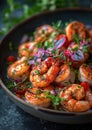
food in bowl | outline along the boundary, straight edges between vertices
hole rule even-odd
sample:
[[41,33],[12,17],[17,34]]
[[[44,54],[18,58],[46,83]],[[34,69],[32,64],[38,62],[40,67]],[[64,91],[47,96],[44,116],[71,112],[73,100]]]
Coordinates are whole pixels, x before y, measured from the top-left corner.
[[27,102],[27,103],[51,109],[68,111],[75,112],[82,112],[90,110],[92,106],[92,93],[91,89],[92,83],[92,62],[91,58],[92,50],[92,37],[90,28],[87,27],[84,23],[77,21],[72,21],[65,26],[64,25],[61,29],[61,21],[58,22],[51,25],[46,24],[36,28],[31,39],[23,41],[21,45],[19,45],[18,50],[18,57],[10,56],[7,59],[8,63],[10,63],[10,64],[7,69],[7,74],[11,87],[12,85],[11,90],[20,98],[21,98]]

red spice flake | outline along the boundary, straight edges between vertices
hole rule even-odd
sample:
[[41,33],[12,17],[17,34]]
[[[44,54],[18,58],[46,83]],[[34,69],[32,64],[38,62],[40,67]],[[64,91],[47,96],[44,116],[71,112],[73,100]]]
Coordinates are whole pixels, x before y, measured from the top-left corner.
[[84,87],[85,91],[89,90],[90,86],[89,85],[85,80],[83,83],[82,81],[80,85],[83,87]]
[[69,51],[71,50],[65,50],[64,54],[66,55],[64,56],[68,56],[68,57],[72,55],[73,54]]
[[15,94],[22,95],[26,92],[27,88],[26,87],[21,89],[20,88],[16,88],[15,86],[14,91],[17,93]]
[[16,94],[17,97],[21,99],[23,97],[19,94]]
[[52,57],[48,57],[45,61],[45,63],[48,65],[46,66],[51,66],[53,63],[53,58]]
[[16,60],[17,59],[13,56],[11,55],[7,58],[7,62],[15,62]]
[[58,86],[58,87],[63,89],[65,86],[63,84],[62,86]]

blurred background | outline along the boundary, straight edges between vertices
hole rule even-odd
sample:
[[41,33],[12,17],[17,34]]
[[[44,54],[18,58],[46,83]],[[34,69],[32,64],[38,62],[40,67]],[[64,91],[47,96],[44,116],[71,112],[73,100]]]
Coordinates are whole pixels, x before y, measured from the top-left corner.
[[85,8],[92,8],[92,0],[19,0],[21,1],[17,0],[0,0],[0,38],[1,38],[13,27],[20,22],[31,16],[36,14],[42,12],[49,10],[52,10],[60,8],[75,8],[79,7],[83,8],[87,7]]

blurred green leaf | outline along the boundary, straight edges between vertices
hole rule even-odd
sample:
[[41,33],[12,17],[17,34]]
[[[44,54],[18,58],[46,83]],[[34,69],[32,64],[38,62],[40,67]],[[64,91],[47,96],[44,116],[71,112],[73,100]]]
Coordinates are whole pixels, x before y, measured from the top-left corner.
[[[22,4],[18,4],[13,0],[7,0],[8,8],[3,11],[3,20],[5,24],[5,27],[0,30],[0,35],[2,35],[2,36],[6,33],[14,26],[18,23],[35,14],[48,10],[53,10],[57,8],[72,7],[78,6],[79,4],[78,5],[78,0],[70,0],[72,1],[68,0],[33,0],[35,1],[31,0],[27,0],[27,3],[31,3],[30,2],[32,3],[32,7],[31,8],[28,4],[20,5]],[[21,17],[18,17],[14,14],[17,14],[14,12],[19,10],[23,10],[21,15],[19,16]]]

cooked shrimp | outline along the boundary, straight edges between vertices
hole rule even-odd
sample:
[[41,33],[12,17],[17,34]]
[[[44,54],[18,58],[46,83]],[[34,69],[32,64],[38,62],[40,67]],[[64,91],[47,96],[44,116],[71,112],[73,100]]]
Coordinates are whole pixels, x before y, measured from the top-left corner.
[[34,56],[36,54],[37,50],[37,42],[26,42],[28,43],[24,43],[20,45],[18,51],[19,57],[26,56],[26,57],[30,56]]
[[51,33],[55,31],[50,25],[44,25],[42,26],[41,26],[37,28],[34,36],[35,36],[35,41],[37,42],[41,41],[39,42],[43,42],[48,39],[48,37]]
[[29,67],[31,67],[27,64],[26,60],[27,62],[27,58],[26,57],[22,57],[22,58],[12,64],[8,67],[7,73],[9,78],[13,80],[17,80],[20,81],[28,78],[29,74]]
[[90,109],[90,103],[86,100],[84,100],[85,96],[85,92],[84,87],[81,86],[77,84],[73,84],[71,85],[67,88],[64,90],[60,92],[60,98],[65,100],[61,101],[61,105],[66,109],[69,111],[74,112],[81,112],[86,111]]
[[81,49],[81,46],[80,45],[76,43],[73,43],[69,45],[68,49],[71,55],[70,56],[70,61],[72,62],[72,66],[75,68],[77,68],[81,65],[89,58],[89,54],[87,52],[83,52]]
[[74,83],[75,79],[75,75],[73,71],[71,71],[69,66],[66,64],[62,64],[64,65],[61,65],[59,73],[56,78],[55,81],[56,84],[61,85],[65,85],[66,87],[67,83],[67,82],[71,82]]
[[36,30],[35,34],[35,38],[36,38],[42,35],[45,36],[49,35],[55,30],[49,25],[45,25],[38,27]]
[[89,85],[91,85],[92,87],[92,66],[91,66],[84,64],[80,66],[79,71],[79,79],[81,82],[85,81],[89,83]]
[[88,30],[89,36],[92,40],[92,29],[90,29]]
[[87,91],[86,92],[86,100],[89,101],[91,108],[92,106],[92,93],[90,89]]
[[45,93],[39,89],[37,88],[31,88],[33,89],[28,89],[25,94],[25,99],[26,97],[27,102],[31,103],[31,104],[43,107],[49,107],[51,99],[50,101],[50,99],[45,97]]
[[31,72],[30,77],[30,81],[32,82],[33,86],[38,87],[44,87],[49,86],[49,84],[53,82],[55,79],[59,71],[59,68],[57,64],[55,63],[51,63],[47,64],[44,60],[41,64],[36,67],[35,66]]
[[70,23],[66,28],[66,34],[68,38],[69,41],[72,41],[73,39],[74,34],[78,34],[79,37],[84,39],[87,38],[87,34],[85,25],[83,23],[76,21],[74,21]]

